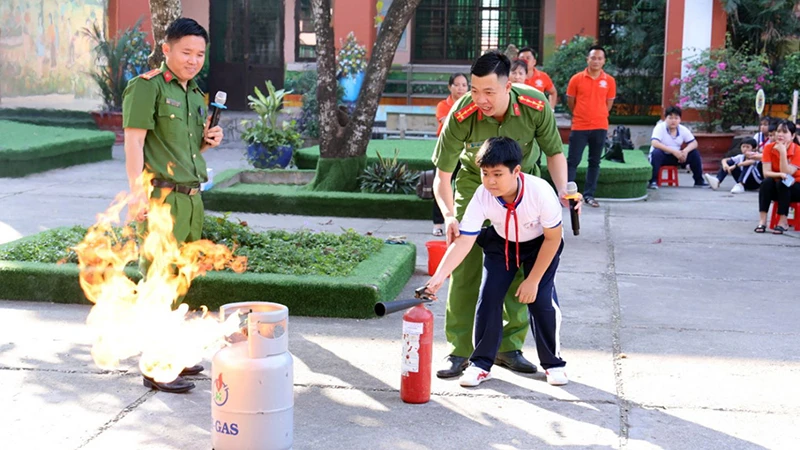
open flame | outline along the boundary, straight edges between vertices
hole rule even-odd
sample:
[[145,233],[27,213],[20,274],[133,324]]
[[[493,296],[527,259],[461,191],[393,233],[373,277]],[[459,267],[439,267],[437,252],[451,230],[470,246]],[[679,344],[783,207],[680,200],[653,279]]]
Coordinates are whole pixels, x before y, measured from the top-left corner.
[[[190,313],[188,305],[181,304],[173,310],[173,303],[187,292],[193,279],[209,270],[231,269],[240,273],[246,269],[246,258],[234,256],[228,247],[204,240],[178,245],[172,233],[173,223],[169,205],[151,199],[147,216],[148,228],[141,245],[137,245],[137,230],[127,225],[119,234],[113,227],[120,225],[120,214],[128,204],[130,194],[122,193],[117,196],[109,209],[98,215],[98,219],[75,250],[79,258],[80,284],[87,298],[94,303],[86,322],[96,335],[91,353],[96,365],[108,369],[118,368],[121,360],[141,354],[139,366],[142,373],[160,382],[169,382],[177,378],[182,369],[198,363],[206,353],[224,345],[224,338],[240,329],[239,315],[233,314],[223,324],[210,315],[206,307]],[[140,252],[151,262],[145,279],[136,283],[125,274],[125,266],[139,261]],[[143,174],[144,186],[150,187],[150,177]]]

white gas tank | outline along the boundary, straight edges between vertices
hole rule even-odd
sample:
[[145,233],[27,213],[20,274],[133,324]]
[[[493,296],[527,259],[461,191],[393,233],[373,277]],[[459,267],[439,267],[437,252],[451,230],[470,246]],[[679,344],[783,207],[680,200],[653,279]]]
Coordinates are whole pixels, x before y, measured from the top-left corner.
[[288,308],[281,304],[262,302],[230,303],[221,307],[221,321],[238,312],[247,316],[247,340],[235,343],[218,351],[212,361],[212,402],[212,447],[216,450],[291,450],[293,443],[293,359],[288,350]]

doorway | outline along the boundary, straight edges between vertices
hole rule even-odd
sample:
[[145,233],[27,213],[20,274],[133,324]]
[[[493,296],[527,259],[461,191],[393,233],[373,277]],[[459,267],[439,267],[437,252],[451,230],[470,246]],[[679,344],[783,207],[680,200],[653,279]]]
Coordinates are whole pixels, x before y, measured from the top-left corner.
[[227,107],[233,110],[247,110],[247,96],[253,94],[253,88],[257,86],[262,92],[266,92],[265,81],[270,80],[277,90],[284,86],[284,4],[283,0],[210,0],[210,62],[209,85],[211,99],[219,89],[228,93]]

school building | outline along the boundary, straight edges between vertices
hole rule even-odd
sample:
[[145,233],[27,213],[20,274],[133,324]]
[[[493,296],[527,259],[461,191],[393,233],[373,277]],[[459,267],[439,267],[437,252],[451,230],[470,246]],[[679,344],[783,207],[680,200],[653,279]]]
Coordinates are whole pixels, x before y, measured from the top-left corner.
[[[422,0],[401,41],[393,63],[401,65],[412,65],[415,71],[424,71],[426,67],[451,65],[463,67],[488,48],[504,47],[509,43],[537,48],[541,65],[560,43],[580,34],[602,39],[604,32],[614,25],[610,12],[631,7],[637,0]],[[182,0],[184,16],[195,18],[209,30],[211,41],[209,86],[211,90],[226,90],[234,108],[245,109],[245,96],[268,79],[282,87],[286,71],[302,70],[313,65],[315,37],[309,0]],[[27,73],[37,93],[74,88],[76,69],[88,69],[92,63],[88,48],[76,34],[76,29],[94,20],[104,20],[110,36],[144,18],[144,31],[150,31],[148,0],[42,0],[38,2],[6,0],[0,6],[0,56],[2,76]],[[681,74],[681,60],[691,48],[701,49],[724,44],[727,17],[719,0],[667,0],[665,13],[666,51],[663,100],[673,98],[673,88],[667,81]],[[377,37],[376,18],[385,14],[393,0],[383,0],[380,12],[377,0],[332,0],[334,33],[338,41],[352,31],[360,42],[370,49]],[[25,82],[10,87],[7,82],[0,89],[3,95],[25,95]],[[53,73],[70,80],[66,84],[52,78]],[[34,79],[51,80],[45,87]],[[30,59],[31,48],[37,57]]]

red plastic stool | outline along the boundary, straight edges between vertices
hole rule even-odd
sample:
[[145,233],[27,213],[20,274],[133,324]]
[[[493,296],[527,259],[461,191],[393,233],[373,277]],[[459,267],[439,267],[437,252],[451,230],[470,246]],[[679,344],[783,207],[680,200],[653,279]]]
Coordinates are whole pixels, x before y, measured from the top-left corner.
[[[662,166],[659,171],[658,179],[657,180],[657,185],[660,187],[664,182],[668,186],[679,186],[678,181],[678,166]],[[667,172],[665,178],[664,174],[665,170]]]
[[[794,202],[790,204],[790,209],[789,216],[791,216],[792,210],[793,208],[794,212],[794,217],[789,217],[788,220],[788,227],[794,227],[795,231],[800,231],[800,202]],[[771,210],[772,211],[769,226],[770,229],[774,229],[778,223],[777,202],[773,200]]]

